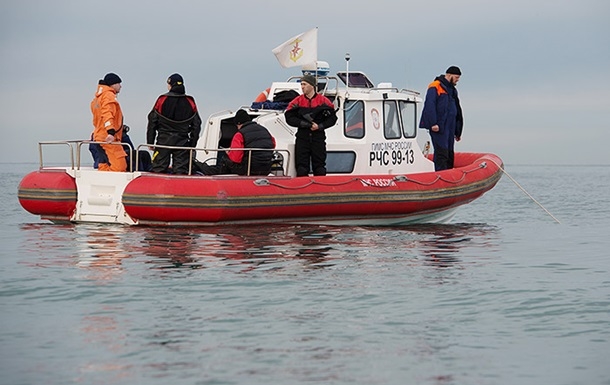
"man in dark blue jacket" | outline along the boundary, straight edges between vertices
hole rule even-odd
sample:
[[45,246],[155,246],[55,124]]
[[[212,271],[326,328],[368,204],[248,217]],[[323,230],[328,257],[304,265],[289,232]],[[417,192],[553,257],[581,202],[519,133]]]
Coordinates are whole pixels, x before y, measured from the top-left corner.
[[456,87],[461,75],[460,69],[455,66],[451,66],[446,71],[445,75],[439,75],[429,86],[426,95],[420,123],[419,127],[429,130],[434,150],[433,158],[436,171],[454,168],[454,141],[460,141],[463,127],[463,117]]

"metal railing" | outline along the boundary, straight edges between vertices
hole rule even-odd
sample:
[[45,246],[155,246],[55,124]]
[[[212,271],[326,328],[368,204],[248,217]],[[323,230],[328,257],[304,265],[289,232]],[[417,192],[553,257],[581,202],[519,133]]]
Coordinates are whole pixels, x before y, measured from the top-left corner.
[[[282,154],[286,154],[283,159],[282,164],[282,171],[283,175],[287,174],[285,166],[290,163],[290,152],[286,149],[251,148],[199,148],[175,146],[163,145],[150,145],[142,144],[137,147],[136,156],[137,157],[140,149],[143,147],[147,147],[148,149],[161,148],[175,150],[187,150],[190,152],[188,173],[192,176],[193,166],[193,161],[194,157],[193,151],[204,151],[206,154],[211,152],[213,153],[233,151],[243,151],[248,153],[248,160],[247,164],[246,175],[250,176],[252,157],[252,152],[259,151],[270,151]],[[221,165],[217,164],[215,165],[219,166]],[[137,158],[136,159],[136,165],[137,163]]]
[[80,170],[81,166],[81,162],[82,146],[90,144],[105,144],[127,146],[130,159],[134,159],[133,157],[135,152],[135,162],[130,161],[128,165],[129,172],[134,172],[133,168],[133,164],[138,165],[140,150],[147,149],[152,151],[156,148],[162,148],[172,150],[189,150],[189,167],[188,169],[189,175],[193,175],[193,169],[194,151],[202,151],[206,153],[213,153],[242,150],[248,153],[248,160],[247,164],[246,175],[250,175],[252,156],[252,152],[257,151],[273,151],[273,153],[279,153],[283,155],[283,159],[281,163],[282,175],[287,175],[286,165],[290,164],[290,151],[286,149],[246,148],[205,148],[159,145],[139,144],[135,150],[129,143],[117,142],[106,143],[87,140],[66,140],[64,141],[44,141],[38,143],[39,153],[39,169],[45,169],[43,149],[46,146],[63,145],[68,146],[70,167],[73,170]]

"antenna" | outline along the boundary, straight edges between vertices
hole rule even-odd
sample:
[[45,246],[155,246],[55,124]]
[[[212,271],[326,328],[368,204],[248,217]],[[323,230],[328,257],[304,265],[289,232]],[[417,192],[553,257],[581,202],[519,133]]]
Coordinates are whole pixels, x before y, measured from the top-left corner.
[[346,98],[348,97],[349,79],[349,66],[350,54],[348,53],[345,54],[346,68]]

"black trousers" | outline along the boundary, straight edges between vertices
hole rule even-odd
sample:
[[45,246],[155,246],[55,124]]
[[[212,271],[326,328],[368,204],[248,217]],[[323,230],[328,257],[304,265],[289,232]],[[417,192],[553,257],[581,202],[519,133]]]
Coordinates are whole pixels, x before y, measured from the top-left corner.
[[312,170],[314,176],[321,176],[326,175],[326,153],[325,132],[302,132],[298,131],[295,143],[295,157],[297,176],[307,176]]
[[188,170],[190,154],[189,150],[174,150],[159,148],[157,148],[154,156],[152,168],[152,172],[166,173],[170,172],[169,167],[171,161],[172,165],[171,173],[176,174],[188,174]]
[[[157,147],[153,157],[152,172],[169,173],[170,162],[172,167],[171,173],[176,174],[188,174],[188,169],[191,153],[189,150],[169,149]],[[184,134],[164,134],[160,134],[155,144],[180,147],[190,147],[190,139]]]

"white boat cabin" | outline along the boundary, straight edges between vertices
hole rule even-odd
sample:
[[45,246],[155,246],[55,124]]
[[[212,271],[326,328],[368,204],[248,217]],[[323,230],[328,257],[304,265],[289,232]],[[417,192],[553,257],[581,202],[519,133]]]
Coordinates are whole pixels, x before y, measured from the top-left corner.
[[[391,83],[381,83],[375,86],[363,72],[339,72],[334,76],[328,76],[327,69],[320,70],[320,61],[317,71],[302,70],[304,74],[308,73],[318,77],[318,92],[328,97],[335,105],[338,119],[336,125],[326,129],[327,157],[327,174],[384,175],[409,174],[434,171],[434,165],[424,154],[417,141],[418,105],[422,100],[417,92],[393,87]],[[288,125],[284,117],[285,102],[283,106],[275,100],[285,91],[291,90],[301,94],[300,77],[295,76],[284,82],[275,82],[268,88],[268,101],[241,107],[249,113],[253,120],[267,128],[276,139],[276,149],[274,169],[276,175],[296,176],[294,148],[296,128]],[[214,114],[209,117],[198,143],[197,156],[198,160],[213,165],[221,151],[230,147],[231,138],[238,128],[232,123],[236,110]]]

